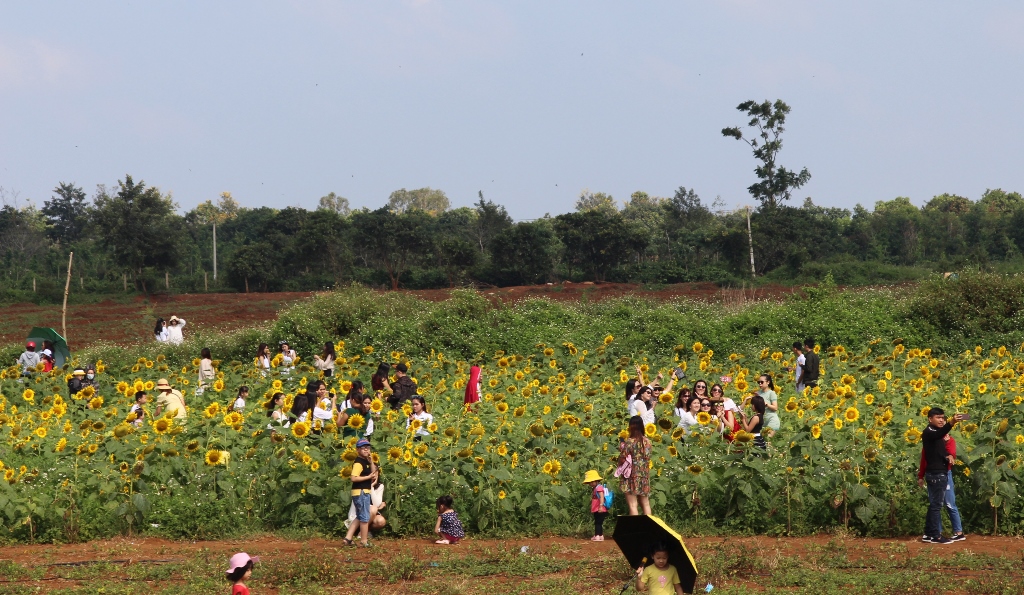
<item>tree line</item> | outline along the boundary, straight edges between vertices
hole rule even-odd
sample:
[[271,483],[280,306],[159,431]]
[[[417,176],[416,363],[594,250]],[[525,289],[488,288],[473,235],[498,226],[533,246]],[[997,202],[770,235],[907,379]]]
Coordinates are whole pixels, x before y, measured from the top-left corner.
[[[99,186],[91,198],[76,184],[60,182],[42,208],[5,205],[0,209],[0,253],[5,299],[34,299],[44,300],[62,293],[68,252],[75,251],[74,279],[76,292],[110,293],[164,291],[168,278],[173,291],[232,290],[245,291],[316,290],[355,282],[382,288],[438,288],[477,284],[504,286],[573,280],[667,283],[700,281],[737,282],[750,279],[750,241],[753,245],[756,275],[777,281],[815,279],[834,271],[837,282],[854,282],[858,270],[868,283],[925,270],[940,271],[971,265],[986,267],[1020,261],[1024,246],[1024,200],[1019,193],[987,189],[978,201],[950,194],[935,196],[919,209],[905,197],[876,202],[872,210],[858,204],[853,210],[820,207],[807,198],[800,207],[762,203],[749,213],[706,205],[693,189],[681,187],[669,198],[637,191],[621,204],[605,193],[582,191],[573,212],[515,223],[504,208],[480,194],[474,206],[453,208],[444,192],[437,189],[397,190],[381,208],[351,210],[345,198],[332,193],[320,198],[319,209],[242,207],[227,192],[181,215],[171,196],[128,175],[114,187]],[[212,281],[214,225],[217,238],[218,280]]]

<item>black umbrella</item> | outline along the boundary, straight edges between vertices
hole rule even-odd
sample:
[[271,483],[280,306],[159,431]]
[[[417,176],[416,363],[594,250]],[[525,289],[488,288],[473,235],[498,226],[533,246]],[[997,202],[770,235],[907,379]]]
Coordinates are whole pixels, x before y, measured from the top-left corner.
[[677,568],[683,589],[687,593],[692,593],[698,573],[694,559],[686,547],[681,536],[656,516],[640,515],[636,516],[618,516],[613,538],[633,569],[652,563],[651,549],[655,544],[662,543],[668,547],[669,563]]

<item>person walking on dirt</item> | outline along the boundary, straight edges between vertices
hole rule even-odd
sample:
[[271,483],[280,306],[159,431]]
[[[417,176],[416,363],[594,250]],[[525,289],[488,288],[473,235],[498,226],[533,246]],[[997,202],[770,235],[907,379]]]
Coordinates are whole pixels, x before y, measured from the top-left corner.
[[183,338],[182,329],[187,324],[185,320],[172,315],[168,322],[167,331],[167,342],[173,345],[179,345],[183,343]]
[[408,369],[405,363],[399,363],[394,367],[396,379],[392,387],[393,393],[388,399],[388,402],[393,409],[399,409],[408,400],[417,394],[418,390],[417,384],[408,376]]
[[924,478],[918,483],[927,487],[929,503],[923,539],[923,543],[943,544],[952,543],[952,539],[942,536],[941,511],[945,501],[947,488],[949,484],[949,465],[954,458],[950,456],[947,450],[945,439],[956,423],[967,416],[960,414],[955,414],[948,424],[943,408],[934,407],[928,411],[929,424],[922,433],[923,453],[925,460]]

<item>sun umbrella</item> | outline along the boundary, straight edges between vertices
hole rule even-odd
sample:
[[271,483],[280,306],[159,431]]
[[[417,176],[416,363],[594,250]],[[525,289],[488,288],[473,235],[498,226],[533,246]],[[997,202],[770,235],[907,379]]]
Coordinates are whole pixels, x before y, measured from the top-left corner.
[[70,352],[65,339],[52,328],[40,327],[33,327],[28,335],[26,341],[31,341],[36,343],[37,347],[37,352],[41,352],[43,348],[43,341],[48,341],[52,342],[53,346],[52,350],[56,367],[62,367],[66,359],[70,358]]
[[687,593],[692,593],[697,575],[697,568],[693,557],[687,549],[681,536],[656,516],[639,515],[635,516],[619,516],[613,536],[614,540],[626,558],[631,568],[636,569],[642,564],[652,564],[651,549],[656,543],[663,543],[668,547],[669,561],[678,571],[683,589]]

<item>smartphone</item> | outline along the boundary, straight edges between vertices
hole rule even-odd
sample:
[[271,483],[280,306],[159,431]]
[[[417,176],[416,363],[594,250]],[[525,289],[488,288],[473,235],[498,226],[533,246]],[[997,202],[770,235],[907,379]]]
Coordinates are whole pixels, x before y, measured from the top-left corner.
[[677,379],[681,379],[686,378],[686,374],[685,373],[681,367],[676,367],[673,371]]
[[970,415],[968,414],[960,414],[961,416],[961,420],[968,420],[970,419]]

